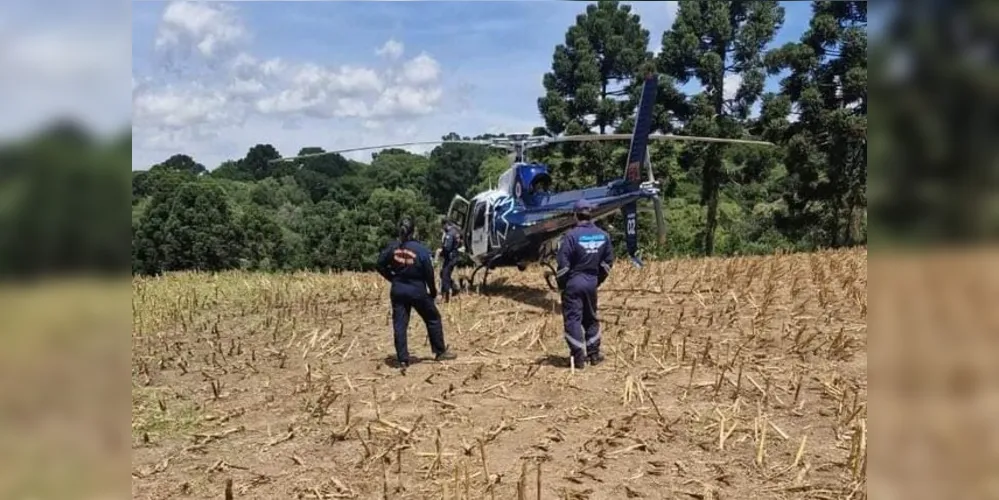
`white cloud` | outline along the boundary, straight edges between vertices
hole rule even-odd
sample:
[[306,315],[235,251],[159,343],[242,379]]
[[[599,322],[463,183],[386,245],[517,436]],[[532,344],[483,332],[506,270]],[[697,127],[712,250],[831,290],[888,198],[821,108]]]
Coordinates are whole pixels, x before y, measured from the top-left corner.
[[391,59],[398,59],[403,53],[404,49],[404,45],[400,42],[394,39],[390,39],[380,48],[376,50],[376,55],[382,56],[386,56]]
[[[414,126],[411,122],[438,112],[444,93],[440,83],[441,65],[427,52],[402,62],[403,43],[392,38],[373,52],[389,61],[388,66],[332,65],[322,61],[298,61],[281,58],[261,58],[248,49],[252,34],[243,24],[232,4],[217,6],[212,4],[179,2],[170,4],[164,11],[154,47],[167,56],[155,77],[140,74],[133,77],[134,141],[133,168],[145,168],[163,154],[186,151],[213,168],[224,159],[240,157],[253,143],[272,142],[282,153],[292,154],[305,145],[318,145],[328,149],[374,143],[411,140],[427,128]],[[172,69],[207,61],[201,73],[187,73],[176,79]],[[308,119],[323,120],[320,126],[310,126]],[[370,160],[370,152],[360,152],[356,157]]]
[[791,110],[789,114],[788,114],[786,118],[790,123],[794,123],[799,121],[799,110],[797,104],[792,104]]
[[230,121],[232,117],[228,96],[222,91],[206,89],[200,86],[191,86],[179,87],[169,86],[153,92],[141,93],[133,99],[133,119],[136,126],[150,125],[163,129],[180,129],[196,125],[219,124]]
[[403,78],[405,82],[417,85],[425,84],[434,82],[438,79],[440,72],[440,67],[438,62],[424,52],[415,58],[406,62],[403,68]]
[[217,57],[247,40],[248,33],[231,8],[225,5],[210,5],[198,2],[179,1],[169,4],[164,11],[159,31],[155,41],[155,48],[161,51],[179,50],[182,55],[192,50],[207,58]]
[[[734,73],[729,73],[724,76],[722,84],[723,86],[723,94],[725,99],[734,99],[742,82],[742,78],[740,74]],[[707,85],[702,84],[700,88],[702,92],[707,90]]]
[[264,85],[258,80],[254,78],[246,80],[241,79],[233,81],[227,88],[227,92],[234,97],[245,96],[252,96],[260,93],[265,90]]
[[442,90],[438,88],[426,89],[407,87],[393,87],[386,90],[372,108],[371,116],[386,117],[397,115],[426,115],[433,111],[442,94]]
[[740,74],[736,73],[728,73],[723,80],[723,93],[725,99],[734,99],[736,94],[737,93],[742,82],[742,78]]

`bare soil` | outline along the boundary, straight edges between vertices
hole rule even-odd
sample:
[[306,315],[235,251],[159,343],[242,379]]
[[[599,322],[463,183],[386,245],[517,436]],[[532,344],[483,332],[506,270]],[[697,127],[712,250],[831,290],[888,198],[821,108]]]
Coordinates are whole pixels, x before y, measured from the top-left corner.
[[867,342],[867,251],[863,250],[745,258],[673,260],[634,269],[622,261],[599,293],[605,363],[579,370],[568,367],[558,295],[547,290],[539,270],[493,272],[488,290],[441,304],[446,338],[459,359],[433,362],[422,321],[414,314],[410,326],[410,352],[429,358],[402,373],[395,367],[386,283],[374,274],[181,274],[133,282],[132,391],[132,497],[143,499],[226,497],[271,499],[314,498],[574,499],[669,498],[866,498]]

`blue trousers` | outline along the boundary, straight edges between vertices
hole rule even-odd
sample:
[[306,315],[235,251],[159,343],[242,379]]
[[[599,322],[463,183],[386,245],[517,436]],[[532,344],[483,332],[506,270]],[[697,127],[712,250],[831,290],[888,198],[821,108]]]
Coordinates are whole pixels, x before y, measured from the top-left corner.
[[453,293],[453,289],[452,274],[457,262],[457,258],[445,258],[443,261],[440,274],[441,287],[440,288],[442,296],[446,299],[450,297]]
[[584,359],[586,355],[594,355],[600,351],[601,338],[597,313],[597,284],[581,280],[568,283],[561,296],[565,336],[571,355],[579,366]]
[[408,328],[411,310],[415,309],[425,324],[432,351],[436,355],[446,352],[440,313],[433,300],[426,292],[420,293],[404,289],[400,290],[393,289],[390,296],[391,300],[393,316],[394,339],[397,361],[402,362],[409,362],[410,358],[408,347]]

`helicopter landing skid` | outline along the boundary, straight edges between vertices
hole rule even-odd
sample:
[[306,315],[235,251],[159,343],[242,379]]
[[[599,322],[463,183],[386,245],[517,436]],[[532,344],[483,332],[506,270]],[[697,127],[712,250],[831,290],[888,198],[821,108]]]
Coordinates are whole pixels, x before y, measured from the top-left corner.
[[545,279],[546,283],[551,290],[556,291],[558,290],[557,284],[555,282],[556,268],[549,262],[545,262],[540,264],[547,268],[544,274]]
[[[460,285],[463,290],[473,291],[480,294],[485,286],[488,276],[489,270],[488,263],[476,266],[469,278],[460,278]],[[477,286],[474,284],[479,272],[485,270],[480,281]]]
[[[479,265],[473,272],[471,277],[469,281],[469,287],[477,293],[481,293],[485,285],[488,278],[489,269],[487,265]],[[480,283],[475,287],[475,278],[479,272],[484,270]]]

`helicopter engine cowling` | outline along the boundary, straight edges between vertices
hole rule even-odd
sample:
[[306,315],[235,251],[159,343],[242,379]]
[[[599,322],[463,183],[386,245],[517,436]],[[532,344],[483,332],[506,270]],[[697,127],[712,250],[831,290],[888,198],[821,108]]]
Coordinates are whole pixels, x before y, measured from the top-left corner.
[[535,163],[525,163],[517,165],[516,171],[516,176],[512,195],[517,199],[527,205],[534,205],[540,195],[548,191],[551,184],[551,178],[546,165]]

